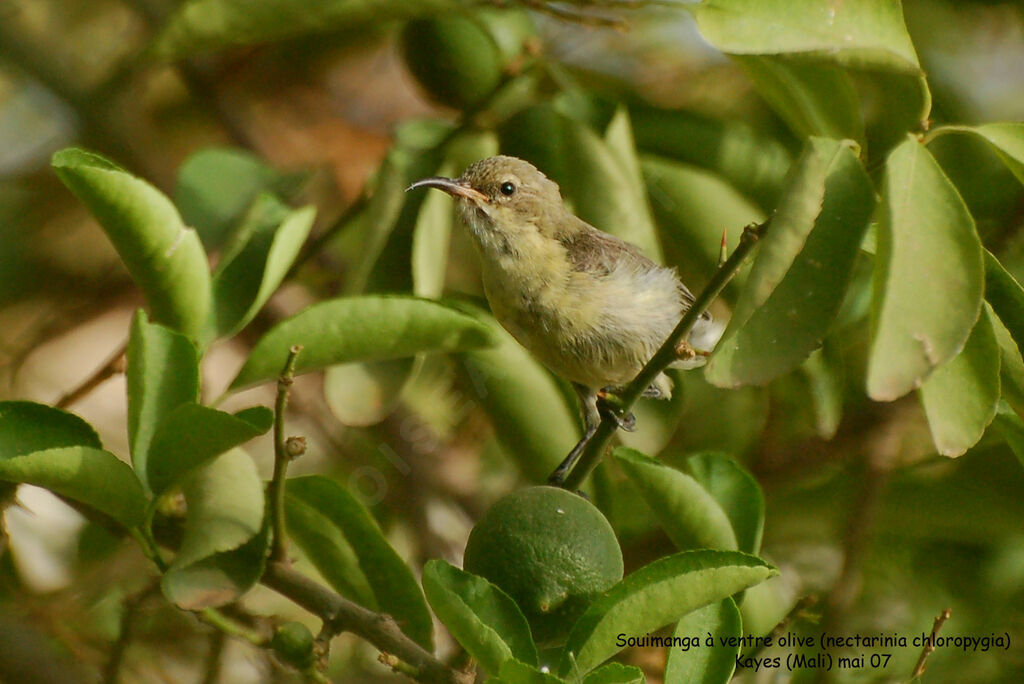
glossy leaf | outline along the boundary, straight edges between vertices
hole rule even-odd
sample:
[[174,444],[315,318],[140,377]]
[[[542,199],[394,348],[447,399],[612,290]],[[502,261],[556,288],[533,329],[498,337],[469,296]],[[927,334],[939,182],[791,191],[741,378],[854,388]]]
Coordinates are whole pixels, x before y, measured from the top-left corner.
[[1002,323],[1009,332],[1018,348],[1024,348],[1024,289],[1017,281],[987,249],[984,253],[985,275],[985,297]]
[[759,484],[749,472],[733,459],[721,453],[707,452],[693,455],[685,462],[685,469],[714,499],[721,507],[731,524],[740,551],[756,554],[760,551],[765,515],[764,497]]
[[263,525],[264,501],[263,484],[251,459],[242,449],[232,449],[190,474],[182,487],[188,510],[183,537],[178,553],[162,580],[161,586],[166,597],[181,608],[193,610],[230,603],[250,589],[262,574],[267,542],[266,530]]
[[[700,646],[686,651],[674,646],[669,648],[664,677],[665,684],[727,684],[732,678],[740,651],[739,640],[743,635],[740,612],[732,598],[726,598],[719,602],[710,604],[685,615],[677,624],[672,637],[685,638],[698,638]],[[714,646],[708,646],[705,641],[707,634],[714,639]],[[722,640],[735,640],[735,646],[724,646]]]
[[387,19],[394,20],[425,16],[459,9],[462,4],[453,0],[425,0],[413,4],[405,0],[329,0],[312,4],[299,0],[269,0],[243,5],[231,0],[191,0],[180,5],[164,26],[154,45],[153,52],[160,58],[170,59],[208,52],[232,46],[247,45],[365,26]]
[[865,0],[856,3],[832,4],[811,0],[705,0],[693,9],[700,30],[703,36],[722,51],[733,54],[797,54],[823,58],[848,66],[873,66],[901,72],[916,73],[919,69],[916,53],[904,24],[900,4],[884,0]]
[[166,415],[157,426],[150,448],[146,471],[147,482],[151,491],[156,495],[160,495],[180,482],[188,473],[226,452],[269,430],[273,422],[273,413],[265,407],[256,407],[238,415],[234,415],[192,402],[181,405]]
[[[1024,359],[1015,340],[998,316],[989,309],[989,317],[999,349],[1000,361],[1000,391],[1001,397],[1019,416],[1024,417]],[[999,409],[997,407],[997,418]]]
[[298,254],[312,227],[316,212],[313,206],[292,210],[270,195],[260,195],[254,203],[232,242],[227,245],[213,277],[213,328],[217,336],[232,336],[249,323],[280,285]]
[[479,313],[480,319],[489,320],[491,332],[500,341],[495,347],[467,352],[459,357],[457,367],[468,391],[487,411],[499,440],[508,456],[514,461],[527,479],[532,482],[543,482],[579,439],[581,433],[578,420],[553,376],[548,372],[487,314]]
[[364,506],[344,488],[331,479],[319,475],[288,479],[286,496],[297,499],[321,514],[329,524],[337,528],[355,553],[361,570],[370,584],[379,610],[392,616],[408,636],[425,648],[432,649],[432,622],[423,595],[410,570],[388,543],[376,522]]
[[853,152],[842,142],[811,138],[795,169],[781,203],[767,231],[729,324],[707,367],[705,376],[717,386],[732,387],[747,383],[762,384],[797,367],[821,343],[842,302],[875,202],[872,185]]
[[950,126],[939,128],[932,132],[932,138],[948,132],[958,132],[976,135],[988,143],[1008,168],[1020,182],[1024,184],[1024,123],[991,123],[977,126]]
[[777,574],[776,570],[758,558],[740,552],[699,550],[679,553],[659,560],[632,573],[595,600],[574,626],[564,649],[559,671],[563,675],[588,672],[622,649],[616,643],[617,634],[644,634],[676,621],[697,608],[719,601]]
[[920,394],[934,442],[940,454],[959,457],[978,441],[995,415],[1000,395],[1000,357],[999,348],[986,308],[981,314],[961,352],[955,357],[935,370],[921,386]]
[[106,515],[129,528],[139,525],[143,520],[147,502],[141,487],[131,468],[111,453],[92,446],[69,446],[35,451],[0,459],[0,479],[10,482],[31,484],[48,489],[59,495],[75,501]]
[[1018,414],[1005,403],[1000,403],[996,415],[991,424],[999,433],[1018,460],[1024,465],[1024,423]]
[[444,160],[442,143],[452,132],[452,126],[435,118],[405,122],[397,130],[394,143],[381,168],[373,195],[367,208],[366,224],[368,231],[364,249],[348,289],[349,293],[376,292],[409,292],[414,290],[413,270],[417,267],[414,252],[415,238],[423,206],[427,201],[438,202],[434,195],[445,194],[435,190],[423,189],[406,192],[409,185],[422,178],[437,175]]
[[405,296],[364,296],[334,299],[316,304],[281,322],[260,339],[229,388],[233,391],[275,378],[281,371],[293,345],[300,344],[304,348],[297,358],[296,373],[308,372],[337,364],[358,361],[377,361],[411,356],[423,352],[449,352],[488,346],[494,343],[494,337],[487,325],[477,318],[442,303]]
[[526,618],[508,595],[485,579],[460,570],[441,560],[431,560],[425,565],[422,578],[424,591],[431,607],[459,643],[488,673],[499,674],[503,662],[511,657],[534,666],[537,662],[537,653]]
[[154,319],[194,339],[201,333],[210,309],[210,274],[206,254],[195,231],[186,227],[170,200],[149,183],[129,173],[103,157],[80,149],[68,148],[53,155],[52,165],[58,176],[89,209],[103,228],[133,278],[145,295]]
[[[718,119],[678,110],[659,110],[639,107],[630,109],[637,143],[641,150],[653,154],[644,160],[644,171],[650,185],[650,175],[646,159],[659,159],[658,155],[706,170],[714,178],[757,203],[761,210],[774,208],[793,160],[789,151],[780,141],[756,130],[744,122]],[[652,205],[657,212],[659,197],[651,188]],[[709,202],[705,212],[713,210],[715,206]],[[684,193],[681,200],[688,204],[690,200]],[[757,207],[752,207],[754,213],[761,214]],[[699,197],[692,199],[700,207]],[[675,212],[685,218],[685,212]]]
[[972,218],[964,202],[928,151],[909,136],[888,158],[876,257],[873,335],[868,358],[867,391],[872,399],[890,402],[920,385],[931,371],[960,352],[977,318],[982,299],[983,279],[982,249]]
[[127,365],[126,369],[129,443],[133,464],[141,482],[148,483],[147,470],[151,443],[158,424],[171,412],[183,404],[199,401],[199,354],[195,346],[184,336],[158,324],[150,323],[144,311],[139,310],[133,319],[127,351]]
[[334,525],[320,511],[294,496],[286,496],[285,509],[288,536],[320,573],[331,587],[340,594],[372,610],[378,610],[377,601],[370,583],[360,566],[358,557],[340,529]]
[[636,666],[629,666],[613,662],[604,665],[588,673],[583,680],[583,684],[644,684],[646,679],[642,670]]
[[738,548],[737,540],[729,519],[720,505],[696,480],[689,476],[631,449],[619,448],[614,451],[614,456],[626,474],[637,488],[674,544],[681,550],[704,548],[734,550]]
[[[720,177],[696,167],[653,156],[644,156],[642,165],[654,214],[659,224],[668,255],[678,261],[681,278],[695,291],[718,265],[722,235],[725,234],[730,251],[736,247],[744,226],[761,221],[766,217],[761,210]],[[740,283],[745,275],[745,270],[732,282]]]
[[0,401],[0,460],[48,449],[73,446],[81,446],[101,449],[102,445],[96,431],[83,419],[69,412],[46,405],[27,401]]
[[486,681],[490,682],[496,682],[500,684],[562,684],[567,681],[547,672],[543,672],[534,666],[510,658],[502,663],[500,670],[500,676],[496,678],[492,677]]
[[850,139],[864,142],[864,127],[859,99],[850,77],[843,68],[827,63],[818,63],[803,59],[789,59],[775,55],[739,55],[734,57],[744,69],[760,93],[799,138],[818,136],[836,139]]
[[222,147],[203,148],[189,157],[179,168],[174,194],[174,201],[186,224],[195,228],[208,250],[219,249],[228,237],[232,227],[247,211],[259,193],[287,188],[287,177],[269,166],[260,158],[242,149]]

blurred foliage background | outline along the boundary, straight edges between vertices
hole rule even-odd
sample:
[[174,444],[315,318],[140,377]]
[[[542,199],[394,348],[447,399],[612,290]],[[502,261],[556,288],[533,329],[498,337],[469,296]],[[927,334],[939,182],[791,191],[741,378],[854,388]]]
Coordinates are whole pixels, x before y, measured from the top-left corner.
[[[0,369],[4,397],[55,403],[65,397],[117,454],[127,452],[123,379],[115,374],[83,398],[65,396],[118,351],[141,298],[100,228],[57,180],[48,163],[54,150],[76,143],[106,154],[172,196],[213,255],[259,190],[318,208],[313,234],[286,284],[247,328],[210,350],[202,370],[210,399],[223,390],[256,339],[277,320],[320,298],[361,291],[411,291],[482,301],[475,254],[441,194],[406,199],[400,191],[411,175],[458,174],[470,161],[500,151],[533,160],[560,183],[579,213],[604,229],[628,235],[635,213],[617,217],[600,203],[610,191],[645,198],[632,211],[649,213],[659,231],[630,235],[677,269],[698,290],[714,268],[722,229],[734,245],[742,226],[769,213],[808,130],[821,130],[759,97],[748,68],[705,43],[690,14],[667,2],[494,2],[469,15],[454,1],[331,3],[263,16],[254,2],[251,23],[219,31],[217,5],[193,17],[172,0],[3,0],[0,9]],[[716,389],[698,373],[678,376],[675,400],[639,407],[640,430],[622,441],[676,465],[694,451],[722,450],[746,465],[764,489],[767,507],[763,554],[782,569],[751,632],[767,632],[804,596],[791,626],[812,633],[914,635],[928,631],[939,610],[952,608],[951,634],[1024,636],[1024,471],[1001,436],[988,435],[957,460],[937,455],[922,408],[913,396],[878,404],[864,396],[872,258],[864,253],[825,346],[796,371],[760,387]],[[499,496],[522,482],[539,482],[577,438],[572,398],[512,342],[496,351],[337,368],[296,382],[290,431],[308,436],[310,447],[293,472],[333,473],[369,504],[397,548],[417,568],[428,558],[459,559],[471,523]],[[296,678],[261,652],[230,641],[148,593],[146,560],[42,491],[23,487],[5,518],[10,541],[0,561],[0,677],[5,681],[95,681],[122,627],[125,595],[137,603],[122,681],[289,681]],[[1019,2],[905,0],[904,19],[932,91],[934,124],[1024,120],[1024,13]],[[970,137],[945,136],[928,147],[967,201],[985,246],[1020,280],[1024,275],[1024,191],[988,146]],[[868,173],[876,173],[893,140],[885,136],[900,113],[877,80],[853,75],[854,90],[821,111],[838,136],[859,139]],[[617,471],[605,464],[591,494],[613,523],[625,552],[627,572],[673,548]],[[941,648],[931,658],[929,681],[1020,681],[1024,663],[1018,646],[1007,651],[969,652]],[[338,682],[388,681],[366,644],[344,635],[334,648],[331,674]],[[247,611],[309,619],[270,592],[258,588],[246,601]],[[660,673],[663,653],[634,650],[626,658]],[[249,449],[269,476],[272,445],[265,436]],[[231,398],[228,405],[273,401],[265,386]],[[633,189],[618,168],[639,163],[647,187]],[[900,672],[911,672],[917,650],[896,649]],[[738,292],[731,287],[713,312],[725,320]],[[740,672],[741,681],[775,681],[776,674]],[[441,158],[428,151],[447,135],[451,143]],[[876,677],[870,668],[848,678]]]

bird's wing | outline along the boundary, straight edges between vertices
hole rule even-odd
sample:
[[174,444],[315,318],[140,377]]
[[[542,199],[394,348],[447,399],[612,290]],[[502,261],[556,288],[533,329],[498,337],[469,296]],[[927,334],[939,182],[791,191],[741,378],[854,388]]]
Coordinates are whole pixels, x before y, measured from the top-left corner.
[[[598,230],[578,218],[583,228],[561,238],[561,242],[565,246],[570,263],[576,271],[606,275],[624,262],[635,263],[639,269],[661,268],[641,252],[639,248],[612,235]],[[687,308],[694,303],[695,298],[691,291],[676,277],[680,297]],[[710,314],[704,312],[700,318],[710,320]]]

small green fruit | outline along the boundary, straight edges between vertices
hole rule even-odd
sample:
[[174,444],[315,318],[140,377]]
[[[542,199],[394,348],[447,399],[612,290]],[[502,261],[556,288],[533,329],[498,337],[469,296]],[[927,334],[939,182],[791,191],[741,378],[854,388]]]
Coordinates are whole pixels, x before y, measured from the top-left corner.
[[313,662],[315,657],[314,648],[315,640],[309,629],[301,623],[295,622],[288,622],[279,626],[275,631],[270,644],[275,656],[282,662],[301,670],[308,668]]
[[597,594],[608,589],[623,578],[623,562],[620,548],[610,525],[598,509],[580,496],[559,488],[544,486],[519,490],[502,499],[486,512],[470,534],[465,553],[464,569],[487,579],[512,597],[526,616],[538,644],[553,644],[563,640],[574,623]]

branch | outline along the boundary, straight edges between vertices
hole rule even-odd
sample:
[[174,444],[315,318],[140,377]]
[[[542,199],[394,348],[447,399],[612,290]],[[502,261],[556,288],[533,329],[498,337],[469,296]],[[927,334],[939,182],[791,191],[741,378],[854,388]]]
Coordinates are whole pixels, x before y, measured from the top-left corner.
[[287,561],[285,533],[286,527],[284,505],[286,472],[288,463],[302,453],[301,445],[298,449],[294,440],[286,438],[284,417],[294,376],[294,371],[298,355],[302,349],[302,345],[293,345],[290,349],[284,368],[278,380],[274,417],[274,449],[275,457],[273,475],[268,490],[269,519],[272,532],[271,548],[269,557],[270,561]]
[[951,610],[947,607],[935,618],[929,639],[926,643],[918,659],[911,676],[914,679],[921,677],[925,671],[927,659],[935,649],[935,638],[944,624],[951,616]]
[[286,562],[270,561],[260,582],[321,618],[325,624],[324,628],[336,634],[346,630],[366,640],[386,654],[396,657],[405,664],[400,671],[417,680],[429,684],[472,684],[475,678],[472,672],[462,672],[455,670],[438,660],[404,634],[390,616],[373,612],[341,596],[293,569]]
[[[699,318],[738,271],[771,222],[771,217],[761,223],[748,225],[744,230],[739,244],[727,260],[722,264],[666,340],[637,376],[618,397],[617,405],[621,405],[622,412],[628,412],[657,376],[677,359],[676,345],[687,337]],[[587,443],[575,468],[570,472],[562,486],[570,490],[577,490],[596,466],[618,427],[617,421],[609,415],[603,415],[596,431]]]
[[109,378],[125,372],[125,355],[128,343],[127,339],[110,357],[105,364],[84,380],[76,387],[65,394],[53,404],[56,408],[65,409],[81,400]]

